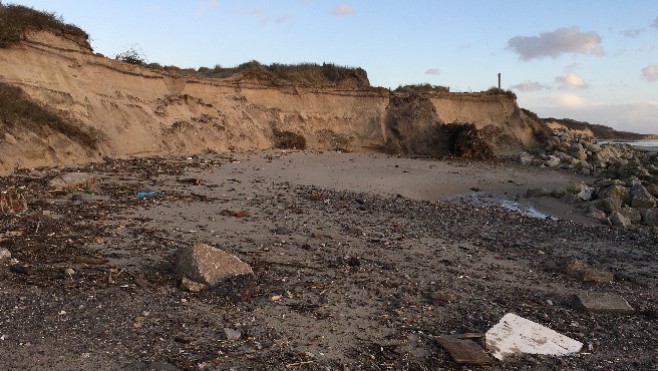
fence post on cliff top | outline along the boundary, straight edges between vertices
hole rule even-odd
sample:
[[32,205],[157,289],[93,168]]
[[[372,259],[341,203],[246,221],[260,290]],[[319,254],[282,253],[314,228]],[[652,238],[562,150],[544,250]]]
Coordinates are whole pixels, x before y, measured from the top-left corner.
[[501,89],[501,73],[498,73],[498,89]]

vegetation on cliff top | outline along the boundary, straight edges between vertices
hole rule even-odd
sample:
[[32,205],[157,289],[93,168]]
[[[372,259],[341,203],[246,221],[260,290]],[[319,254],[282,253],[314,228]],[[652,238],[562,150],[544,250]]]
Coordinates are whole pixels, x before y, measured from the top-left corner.
[[115,57],[127,63],[138,65],[144,65],[149,68],[179,75],[213,78],[228,78],[237,76],[264,80],[279,81],[295,84],[300,84],[318,86],[334,85],[343,81],[354,81],[357,87],[371,87],[365,70],[357,67],[338,66],[331,63],[318,64],[314,63],[286,64],[274,63],[270,65],[266,65],[254,60],[232,67],[225,68],[218,65],[213,68],[201,67],[197,69],[184,69],[174,66],[162,66],[157,63],[146,64],[144,56],[133,48]]
[[0,83],[0,123],[5,124],[0,127],[0,134],[4,134],[4,130],[14,127],[19,127],[36,133],[43,136],[46,128],[61,134],[82,145],[87,148],[96,149],[98,144],[96,136],[84,130],[81,125],[71,122],[28,98],[21,88],[5,83]]
[[422,93],[435,92],[448,93],[450,92],[450,88],[446,86],[434,85],[427,83],[422,84],[404,85],[398,86],[393,92],[400,93]]
[[38,11],[32,8],[20,5],[10,4],[6,5],[0,2],[0,48],[7,48],[21,41],[29,30],[45,31],[49,31],[55,34],[60,35],[71,36],[77,38],[88,39],[88,34],[84,31],[76,26],[64,23],[61,17],[53,13],[42,11]]

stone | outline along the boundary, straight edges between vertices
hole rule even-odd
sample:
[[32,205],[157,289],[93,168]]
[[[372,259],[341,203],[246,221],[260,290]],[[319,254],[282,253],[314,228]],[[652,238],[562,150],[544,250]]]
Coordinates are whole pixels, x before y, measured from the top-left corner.
[[654,208],[656,205],[656,200],[646,188],[638,181],[634,181],[630,187],[629,194],[630,192],[631,206],[635,208]]
[[204,291],[208,289],[208,286],[202,283],[197,282],[190,279],[185,276],[181,277],[180,287],[183,289],[190,292],[197,293]]
[[562,335],[551,329],[539,324],[516,315],[512,313],[508,313],[494,326],[486,332],[485,336],[487,349],[491,352],[494,357],[502,361],[508,356],[521,353],[562,356],[579,352],[583,345],[581,342]]
[[593,153],[597,153],[601,151],[601,146],[596,143],[588,142],[586,142],[585,145],[585,149]]
[[522,165],[526,166],[531,165],[534,157],[527,152],[522,152],[519,156],[519,160]]
[[586,151],[580,143],[574,143],[569,149],[569,154],[573,157],[578,160],[583,161],[587,160],[588,156]]
[[227,340],[233,340],[231,341],[238,340],[241,338],[241,333],[239,330],[235,330],[230,328],[224,328],[223,330]]
[[548,158],[548,160],[546,160],[545,165],[552,168],[559,166],[561,162],[560,158],[553,155],[549,155]]
[[645,224],[653,227],[654,226],[658,226],[658,209],[654,208],[652,209],[645,209],[641,211],[642,219]]
[[580,199],[584,201],[589,201],[592,199],[593,195],[595,189],[584,182],[580,181],[573,184],[569,189],[570,192],[574,194]]
[[647,191],[653,196],[656,197],[658,197],[658,184],[652,183],[651,183],[646,186]]
[[4,248],[0,248],[0,262],[6,262],[10,260],[11,258],[11,253],[8,249]]
[[634,313],[634,310],[624,298],[616,294],[589,292],[577,294],[577,299],[580,306],[589,312],[598,313],[630,314]]
[[608,214],[610,214],[615,211],[619,211],[622,207],[623,205],[621,201],[621,200],[614,198],[604,198],[597,203],[597,208],[607,213]]
[[605,212],[595,207],[592,206],[588,208],[588,210],[586,216],[600,221],[603,221],[607,219],[607,216]]
[[202,243],[198,243],[191,247],[183,247],[178,252],[178,259],[176,267],[177,273],[182,277],[186,277],[193,281],[204,284],[211,288],[218,286],[227,279],[236,277],[249,278],[253,277],[253,272],[252,268],[237,257],[227,253],[217,248]]
[[633,223],[637,223],[641,222],[642,218],[640,210],[637,209],[632,207],[623,207],[617,211],[619,212],[619,213],[630,220]]
[[612,198],[618,200],[623,204],[630,204],[630,196],[628,188],[622,185],[612,185],[601,189],[597,192],[600,199]]
[[492,361],[485,351],[474,341],[461,338],[457,335],[447,335],[436,338],[437,343],[448,352],[454,361],[461,364],[480,365],[490,365]]
[[632,223],[629,218],[628,218],[618,211],[613,211],[609,217],[612,224],[615,226],[623,228],[627,228],[632,225]]

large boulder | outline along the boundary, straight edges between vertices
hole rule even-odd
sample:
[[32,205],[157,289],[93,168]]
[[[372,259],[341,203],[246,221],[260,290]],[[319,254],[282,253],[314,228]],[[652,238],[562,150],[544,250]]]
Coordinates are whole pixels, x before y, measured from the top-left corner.
[[605,212],[595,207],[591,206],[590,206],[587,211],[587,212],[586,216],[597,220],[605,224],[608,219],[607,220],[607,216]]
[[251,267],[234,255],[225,252],[219,249],[202,243],[198,243],[193,246],[187,246],[180,249],[177,254],[178,259],[176,267],[176,271],[184,283],[190,280],[203,284],[210,288],[214,288],[220,285],[227,280],[236,278],[250,281],[253,276],[253,271]]
[[623,204],[630,204],[630,196],[629,189],[623,185],[615,184],[599,189],[597,193],[600,199],[604,199],[609,198],[619,200]]
[[603,211],[607,214],[610,214],[615,211],[619,211],[622,207],[623,205],[621,201],[619,199],[615,198],[605,198],[600,200],[599,200],[597,204],[596,205],[597,208]]
[[610,216],[610,220],[614,226],[617,226],[623,228],[627,228],[632,225],[632,224],[631,220],[618,211],[614,211]]
[[569,149],[569,155],[570,155],[576,159],[583,161],[587,160],[588,157],[587,152],[580,143],[573,143]]
[[580,199],[584,201],[589,201],[593,198],[594,188],[588,185],[584,181],[580,181],[574,183],[569,189],[570,192],[574,194]]
[[652,208],[656,206],[656,200],[646,188],[642,184],[640,181],[633,181],[630,187],[630,192],[631,206],[635,208]]
[[642,211],[642,218],[645,224],[646,224],[653,227],[654,226],[658,226],[658,209],[654,208],[652,209],[646,209]]
[[637,223],[641,222],[642,219],[640,210],[632,207],[625,206],[618,210],[619,213],[628,219],[633,223]]

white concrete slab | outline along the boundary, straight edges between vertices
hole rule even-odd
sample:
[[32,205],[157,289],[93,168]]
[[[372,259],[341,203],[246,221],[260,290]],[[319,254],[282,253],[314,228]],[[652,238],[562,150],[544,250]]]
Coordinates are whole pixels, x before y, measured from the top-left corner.
[[510,355],[522,353],[562,356],[579,352],[583,345],[582,343],[568,337],[562,335],[553,330],[529,320],[523,318],[509,312],[501,319],[499,323],[492,327],[485,335],[487,348],[495,358],[502,361],[506,357]]

